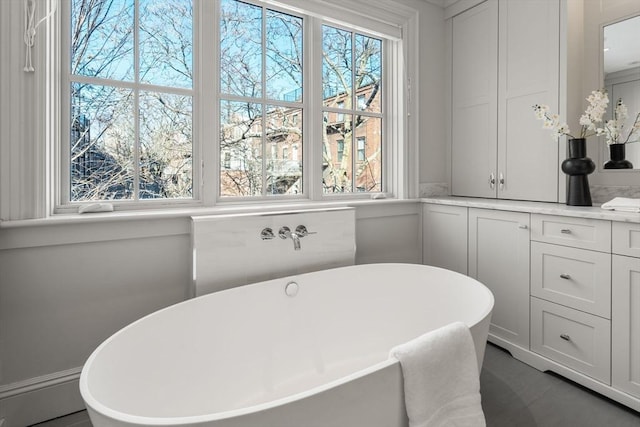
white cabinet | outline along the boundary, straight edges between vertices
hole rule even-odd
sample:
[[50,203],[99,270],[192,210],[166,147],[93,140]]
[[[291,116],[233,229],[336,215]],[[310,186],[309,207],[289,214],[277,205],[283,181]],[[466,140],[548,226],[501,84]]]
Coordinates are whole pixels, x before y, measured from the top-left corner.
[[469,213],[469,275],[487,286],[494,294],[495,302],[490,329],[490,341],[500,344],[509,343],[525,349],[529,348],[529,233],[530,214],[524,213],[470,208]]
[[606,384],[610,382],[610,322],[603,318],[540,299],[531,297],[531,350],[578,371]]
[[497,118],[498,26],[498,0],[489,0],[453,18],[452,19],[452,115],[451,119],[452,131],[451,138],[452,162],[451,166],[452,178],[451,186],[453,195],[488,197],[496,197],[496,183],[489,184],[490,174],[495,182],[497,163]]
[[533,214],[531,221],[531,350],[606,384],[610,384],[611,376],[611,222],[592,219]]
[[606,253],[531,241],[531,295],[606,318],[610,318],[611,302],[611,255]]
[[[514,357],[543,371],[551,370],[640,412],[640,223],[527,212],[522,206],[537,205],[498,201],[470,202],[462,206],[457,198],[453,205],[441,203],[425,204],[423,210],[423,259],[425,263],[462,271],[466,261],[469,275],[487,286],[493,293],[495,300],[488,340],[509,351]],[[503,211],[507,204],[524,212]],[[574,210],[567,207],[567,215],[575,215]]]
[[539,215],[537,214],[532,216],[532,231],[531,240],[591,250],[609,253],[611,252],[611,222],[607,221],[584,218],[570,218],[561,216],[549,215]]
[[452,18],[452,74],[451,189],[453,195],[527,200],[558,201],[558,145],[534,118],[531,107],[535,104],[547,104],[556,112],[559,106],[560,58],[560,2],[555,0],[506,1],[489,0]]
[[[613,275],[612,282],[612,386],[640,399],[640,257],[623,256],[614,254],[612,262]],[[617,223],[613,225],[619,233],[614,233],[613,247],[615,251],[627,253],[638,249],[639,240],[623,238],[616,242],[616,236],[640,236],[640,224]]]
[[423,263],[455,271],[467,275],[467,207],[426,204],[423,207]]

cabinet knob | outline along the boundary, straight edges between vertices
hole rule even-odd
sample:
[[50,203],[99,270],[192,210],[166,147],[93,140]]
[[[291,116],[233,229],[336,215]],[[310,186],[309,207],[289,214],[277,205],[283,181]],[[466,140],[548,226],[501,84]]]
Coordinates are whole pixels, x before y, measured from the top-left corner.
[[571,276],[568,274],[560,274],[560,278],[567,280],[571,279]]
[[566,341],[571,341],[571,339],[569,335],[565,334],[560,334],[560,338]]
[[498,179],[500,189],[503,190],[504,190],[505,180],[503,173],[500,173],[499,176],[499,181]]
[[561,233],[564,234],[570,234],[572,233],[571,229],[561,229]]
[[493,173],[490,173],[488,182],[490,186],[491,189],[494,189],[496,181],[495,176]]

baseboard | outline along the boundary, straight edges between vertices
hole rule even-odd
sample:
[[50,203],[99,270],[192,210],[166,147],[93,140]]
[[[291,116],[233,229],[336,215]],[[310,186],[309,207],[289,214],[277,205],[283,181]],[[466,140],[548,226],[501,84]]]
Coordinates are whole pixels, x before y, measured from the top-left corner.
[[551,371],[585,387],[634,410],[640,413],[640,399],[626,393],[567,367],[536,353],[513,344],[495,335],[489,334],[488,341],[510,352],[514,358],[540,371]]
[[23,427],[62,416],[85,409],[79,390],[79,380],[81,368],[75,368],[15,383],[0,386],[0,420],[5,420],[1,427]]

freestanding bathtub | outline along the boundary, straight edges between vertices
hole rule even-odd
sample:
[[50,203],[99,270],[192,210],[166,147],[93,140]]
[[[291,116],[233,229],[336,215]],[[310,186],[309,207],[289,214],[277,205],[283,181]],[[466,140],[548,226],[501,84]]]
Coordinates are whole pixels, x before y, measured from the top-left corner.
[[398,361],[388,356],[390,348],[455,321],[461,321],[470,326],[480,366],[482,362],[494,299],[491,292],[479,282],[457,273],[433,267],[409,264],[372,264],[338,268],[253,284],[206,295],[177,304],[147,316],[119,331],[99,346],[87,360],[80,378],[80,390],[94,427],[110,426],[323,427],[344,426],[393,427],[408,425],[404,402],[402,372]]

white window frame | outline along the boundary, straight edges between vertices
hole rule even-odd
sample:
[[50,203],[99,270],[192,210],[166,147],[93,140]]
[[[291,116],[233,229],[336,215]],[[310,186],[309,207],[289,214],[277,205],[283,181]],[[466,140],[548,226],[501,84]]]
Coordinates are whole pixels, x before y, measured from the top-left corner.
[[[191,88],[167,87],[140,83],[137,75],[132,82],[122,81],[113,81],[96,77],[70,76],[70,30],[71,20],[70,15],[71,3],[67,1],[59,2],[60,30],[59,36],[60,50],[60,74],[57,91],[60,95],[59,128],[56,147],[57,157],[54,167],[53,189],[54,213],[76,212],[79,206],[94,202],[90,201],[70,201],[70,178],[69,130],[71,105],[70,94],[70,86],[72,82],[77,82],[126,88],[136,91],[156,91],[170,94],[191,96],[192,102],[192,198],[178,199],[122,199],[106,201],[121,210],[198,206],[202,205],[201,196],[202,184],[201,163],[200,127],[201,115],[198,115],[200,100],[199,76],[200,66],[200,57],[194,53],[199,50],[199,27],[200,23],[198,1],[195,0],[193,10],[193,80]],[[136,29],[133,36],[134,52],[134,63],[138,64],[137,54],[139,49],[138,30]],[[139,133],[136,133],[133,157],[134,165],[138,162]],[[135,167],[134,186],[139,188],[139,169]],[[138,25],[138,11],[134,15],[134,25]],[[133,107],[135,111],[138,107],[137,101]],[[136,115],[135,123],[139,122]],[[134,7],[138,8],[137,2]]]
[[[271,8],[288,13],[303,14],[306,20],[304,35],[306,67],[304,81],[318,84],[306,86],[303,117],[303,172],[304,176],[303,197],[279,196],[219,199],[220,156],[218,137],[204,139],[201,135],[218,135],[218,95],[217,49],[204,49],[200,40],[207,40],[206,46],[218,46],[218,2],[195,0],[194,10],[193,155],[193,200],[158,199],[135,201],[112,201],[118,210],[167,207],[210,206],[238,203],[248,204],[298,200],[319,201],[337,199],[346,200],[370,198],[370,193],[322,194],[321,176],[322,142],[312,141],[309,135],[317,135],[323,120],[311,119],[321,117],[322,89],[318,74],[321,69],[321,37],[311,41],[310,32],[321,36],[321,25],[340,26],[347,30],[383,39],[384,58],[383,107],[387,119],[384,131],[383,151],[384,155],[383,185],[388,197],[405,198],[416,197],[418,185],[417,122],[408,120],[409,114],[418,116],[417,101],[410,94],[417,91],[417,84],[412,85],[418,72],[417,59],[418,43],[411,44],[409,40],[417,40],[417,16],[414,9],[376,0],[367,3],[367,12],[374,11],[369,18],[361,13],[345,13],[344,7],[360,11],[363,5],[357,0],[344,0],[343,6],[328,11],[324,0],[286,0],[280,1],[250,0],[249,3],[266,4]],[[62,174],[66,173],[64,153],[68,146],[68,127],[58,111],[63,102],[69,103],[69,97],[64,95],[61,86],[68,83],[60,73],[61,66],[66,62],[68,70],[68,55],[58,55],[65,51],[62,40],[70,20],[69,15],[62,17],[70,6],[65,4],[58,10],[57,27],[52,25],[47,53],[48,72],[45,81],[47,92],[46,118],[53,121],[48,132],[46,160],[51,178],[41,197],[47,200],[49,214],[76,212],[79,202],[63,201],[63,189],[70,178],[62,179]],[[201,16],[213,17],[216,26],[201,25]],[[205,78],[201,75],[204,68],[214,70]],[[211,102],[206,94],[214,94],[216,102]],[[352,23],[346,24],[340,20],[353,19]],[[387,15],[391,10],[403,12]],[[315,104],[307,101],[313,97]]]

